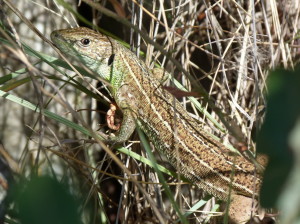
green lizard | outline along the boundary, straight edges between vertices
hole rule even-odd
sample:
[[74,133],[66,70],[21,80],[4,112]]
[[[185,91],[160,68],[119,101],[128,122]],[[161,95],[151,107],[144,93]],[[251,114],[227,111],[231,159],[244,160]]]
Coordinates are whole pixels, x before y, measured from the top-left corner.
[[197,186],[212,195],[224,201],[228,200],[231,187],[231,205],[229,209],[229,215],[234,223],[241,223],[250,218],[252,203],[252,197],[257,198],[261,182],[261,174],[257,173],[254,165],[243,157],[234,155],[222,144],[203,131],[198,122],[192,118],[182,106],[169,92],[162,88],[160,82],[149,68],[129,50],[113,39],[107,36],[89,29],[81,27],[70,29],[52,31],[51,38],[54,43],[62,52],[75,58],[109,83],[108,87],[123,115],[123,122],[115,137],[110,137],[107,141],[120,143],[125,141],[131,136],[137,124],[143,130],[155,147],[164,154],[173,166],[188,179]]

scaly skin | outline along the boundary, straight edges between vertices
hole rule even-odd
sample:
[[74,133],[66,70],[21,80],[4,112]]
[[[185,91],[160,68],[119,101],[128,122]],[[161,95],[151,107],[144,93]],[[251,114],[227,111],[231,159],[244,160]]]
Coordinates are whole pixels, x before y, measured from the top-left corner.
[[130,137],[137,124],[146,134],[157,149],[166,155],[171,164],[190,181],[210,194],[224,201],[229,199],[229,191],[231,187],[231,198],[235,207],[240,204],[238,200],[247,201],[248,208],[237,208],[230,207],[229,212],[231,219],[238,223],[250,218],[250,210],[252,202],[252,197],[256,197],[261,184],[260,174],[257,173],[254,165],[241,156],[235,156],[224,146],[202,130],[198,122],[194,120],[174,97],[167,91],[161,88],[161,83],[156,79],[156,75],[139,59],[130,51],[113,39],[102,34],[86,28],[76,28],[54,31],[51,35],[51,39],[62,52],[75,58],[84,64],[96,74],[110,83],[109,89],[117,104],[123,113],[123,122],[116,136],[108,141],[123,142]]

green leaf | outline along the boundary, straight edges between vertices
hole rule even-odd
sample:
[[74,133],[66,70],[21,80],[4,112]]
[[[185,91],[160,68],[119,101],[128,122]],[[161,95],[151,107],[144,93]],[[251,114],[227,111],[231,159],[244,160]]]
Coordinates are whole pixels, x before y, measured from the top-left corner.
[[269,162],[265,171],[262,188],[261,189],[261,205],[264,207],[274,207],[279,195],[282,193],[294,163],[295,162],[289,141],[290,134],[296,123],[296,122],[300,115],[300,66],[294,71],[289,71],[281,69],[276,70],[270,73],[268,84],[269,94],[267,97],[267,105],[265,121],[258,136],[257,148],[258,152],[267,154],[269,157]]
[[[66,186],[51,178],[46,176],[41,177],[33,177],[30,181],[26,183],[22,183],[17,186],[16,193],[12,196],[16,198],[16,203],[19,209],[19,218],[22,224],[65,224],[67,223],[78,224],[82,223],[78,211],[79,206],[74,199],[74,196],[70,194]],[[24,184],[26,186],[23,188]]]

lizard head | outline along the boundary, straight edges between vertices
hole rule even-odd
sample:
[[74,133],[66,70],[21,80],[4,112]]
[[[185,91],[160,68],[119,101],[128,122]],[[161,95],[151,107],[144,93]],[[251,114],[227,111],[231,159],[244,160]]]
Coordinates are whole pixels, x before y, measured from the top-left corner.
[[[61,52],[74,58],[82,63],[88,67],[93,71],[97,73],[100,71],[107,71],[112,63],[114,57],[114,53],[113,40],[108,37],[107,36],[84,27],[75,28],[58,30],[51,32],[51,39],[55,45]],[[106,76],[101,78],[107,78]]]

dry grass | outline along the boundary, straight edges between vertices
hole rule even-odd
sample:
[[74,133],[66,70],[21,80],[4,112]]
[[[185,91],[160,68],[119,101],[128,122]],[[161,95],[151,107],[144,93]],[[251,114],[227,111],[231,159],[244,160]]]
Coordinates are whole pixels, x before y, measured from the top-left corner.
[[[221,138],[224,143],[230,143],[236,147],[242,145],[255,150],[255,133],[261,124],[265,105],[266,81],[269,70],[279,66],[292,69],[299,60],[300,4],[298,0],[277,1],[273,0],[227,1],[165,1],[146,1],[141,5],[140,1],[111,1],[109,11],[106,3],[93,8],[92,15],[95,22],[118,20],[118,24],[124,24],[114,30],[109,22],[101,26],[122,35],[136,51],[139,56],[141,51],[147,53],[144,59],[150,68],[160,65],[173,75],[177,80],[191,92],[199,94],[198,100],[211,117],[204,116],[188,96],[181,100],[194,117],[207,124],[205,128]],[[40,174],[50,174],[68,183],[73,193],[84,200],[82,204],[83,220],[87,223],[113,223],[118,219],[125,223],[173,223],[178,219],[178,215],[159,182],[157,173],[149,166],[133,157],[115,151],[107,153],[87,136],[54,120],[28,110],[23,106],[0,98],[1,118],[1,131],[0,138],[7,152],[5,156],[13,170],[14,174],[26,177],[35,170]],[[90,84],[96,86],[95,80],[75,78],[79,83],[74,82],[63,72],[59,73],[53,64],[47,65],[44,61],[28,55],[28,51],[21,50],[21,43],[26,43],[37,51],[53,56],[57,55],[46,41],[52,30],[76,25],[73,15],[64,7],[53,2],[16,0],[14,5],[5,0],[0,15],[6,27],[13,32],[13,38],[6,35],[1,27],[1,36],[8,40],[12,46],[0,41],[1,77],[22,69],[26,69],[7,80],[0,83],[0,89],[38,105],[76,123],[83,120],[87,127],[81,122],[82,126],[97,130],[101,113],[94,111],[97,105]],[[197,205],[203,195],[201,191],[174,178],[166,175],[175,200],[183,213],[195,206],[196,210],[188,216],[188,223],[199,223],[206,219],[206,213],[201,211],[219,205],[212,200],[200,209]],[[125,145],[142,156],[142,160],[148,157],[145,152],[136,142],[130,142]],[[203,88],[209,95],[210,101],[217,107],[207,106],[207,101],[203,101]],[[118,165],[111,157],[115,153],[123,165]],[[161,164],[171,169],[159,155],[155,153]],[[93,6],[93,1],[83,0]],[[102,115],[106,113],[106,109],[101,108]],[[128,170],[127,174],[123,172],[125,166]],[[83,91],[80,84],[88,90]],[[140,32],[130,33],[133,29]]]

